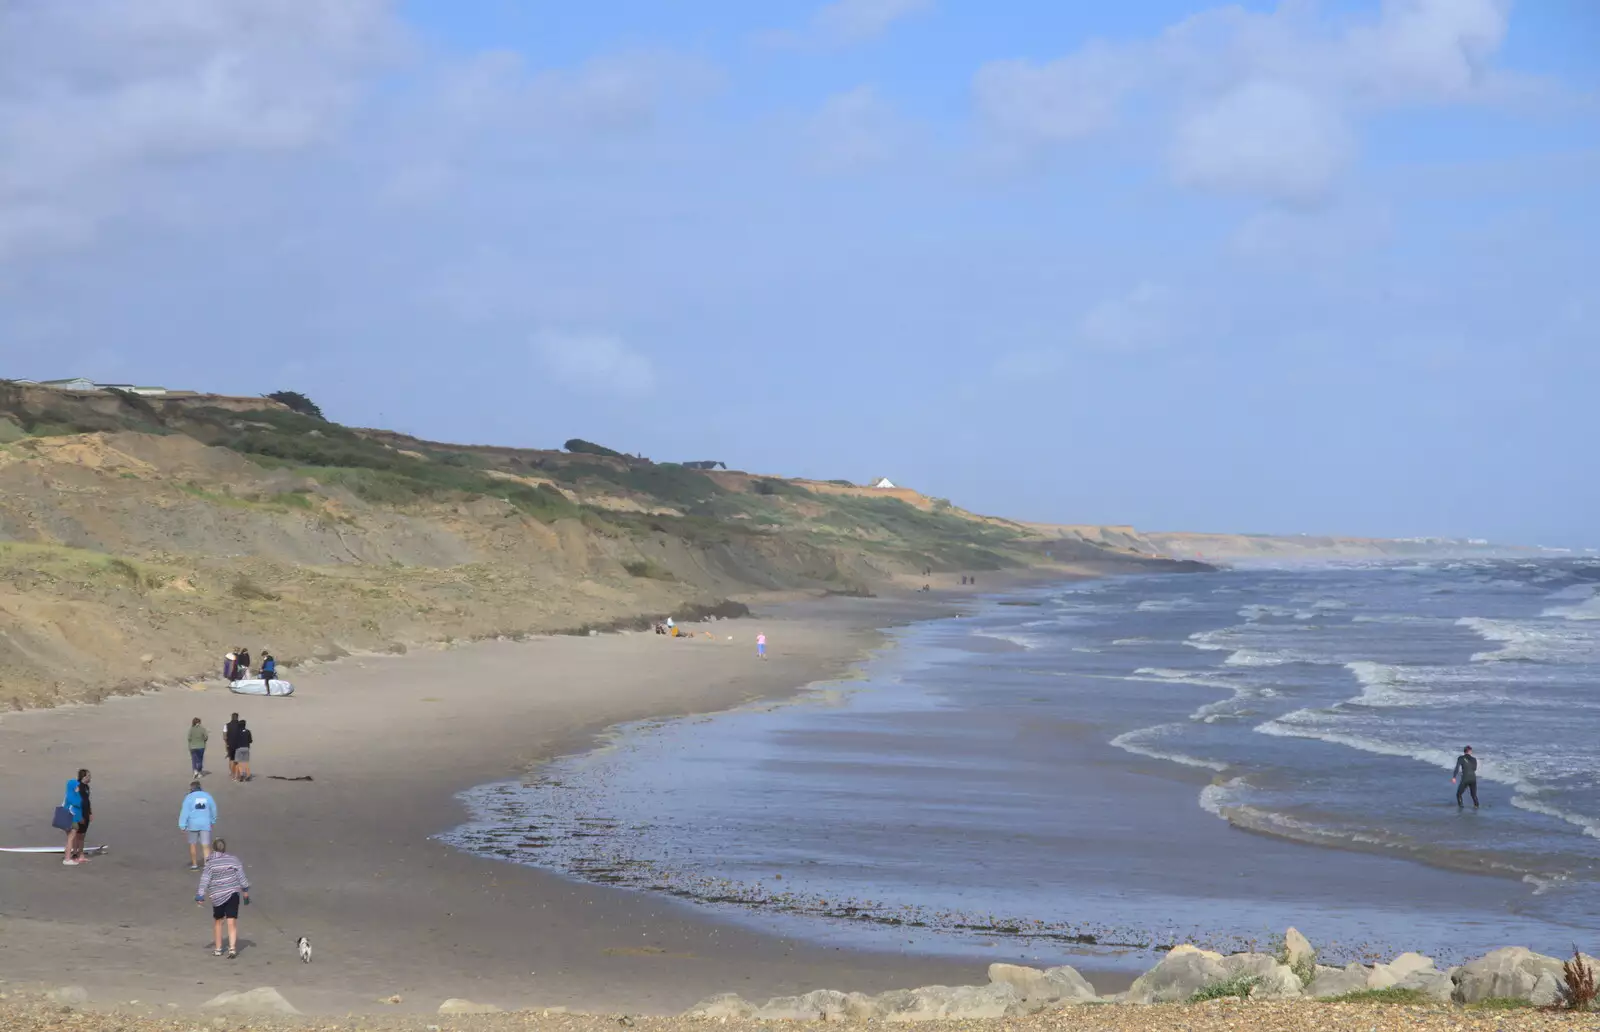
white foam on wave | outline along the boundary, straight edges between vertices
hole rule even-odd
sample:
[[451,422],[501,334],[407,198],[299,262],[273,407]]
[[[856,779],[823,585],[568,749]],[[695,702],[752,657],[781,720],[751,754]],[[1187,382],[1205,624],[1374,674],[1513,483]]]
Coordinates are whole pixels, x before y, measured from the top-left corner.
[[[1317,714],[1311,710],[1297,710],[1254,727],[1255,732],[1272,736],[1318,740],[1375,754],[1422,761],[1451,771],[1454,767],[1456,754],[1447,750],[1390,743],[1339,732],[1320,726],[1315,726]],[[1480,776],[1485,780],[1496,780],[1487,776],[1486,768],[1480,768]]]
[[1543,615],[1547,617],[1559,618],[1570,621],[1600,621],[1600,594],[1591,594],[1588,598],[1572,605],[1551,607],[1544,610]]
[[1194,607],[1196,603],[1188,597],[1180,597],[1169,599],[1146,599],[1141,601],[1135,606],[1136,610],[1146,612],[1171,612]]
[[1408,625],[1428,625],[1445,626],[1450,625],[1454,622],[1444,618],[1420,616],[1412,614],[1384,613],[1382,614],[1358,614],[1352,617],[1352,623],[1358,623]]
[[1007,642],[1026,650],[1033,650],[1039,648],[1042,642],[1035,636],[1005,632],[973,631],[972,636]]
[[1256,622],[1269,617],[1290,618],[1295,615],[1295,610],[1278,606],[1259,604],[1251,604],[1241,607],[1238,611],[1239,616],[1249,622]]
[[1551,805],[1538,799],[1539,789],[1529,786],[1523,786],[1511,799],[1512,805],[1523,810],[1554,818],[1578,828],[1586,836],[1600,839],[1600,818],[1577,814]]
[[1124,751],[1147,758],[1176,763],[1181,765],[1221,772],[1227,770],[1226,764],[1199,758],[1175,751],[1153,748],[1150,742],[1184,730],[1184,725],[1166,724],[1127,732],[1112,739],[1109,744]]
[[1583,626],[1573,627],[1564,625],[1540,626],[1530,622],[1476,617],[1464,617],[1456,621],[1458,626],[1469,627],[1484,641],[1501,644],[1499,649],[1474,654],[1471,658],[1476,663],[1517,661],[1538,662],[1556,662],[1600,657],[1600,638]]

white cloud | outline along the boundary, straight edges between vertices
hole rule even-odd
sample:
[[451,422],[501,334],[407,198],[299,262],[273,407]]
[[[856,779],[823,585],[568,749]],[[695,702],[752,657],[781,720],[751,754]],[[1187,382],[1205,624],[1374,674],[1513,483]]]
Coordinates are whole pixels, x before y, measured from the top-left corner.
[[1481,102],[1501,96],[1510,80],[1491,65],[1506,33],[1506,4],[1500,0],[1386,0],[1377,15],[1348,25],[1323,22],[1313,6],[1286,0],[1276,12],[1252,13],[1233,7],[1204,12],[1176,24],[1153,38],[1117,43],[1094,41],[1052,62],[997,61],[981,67],[973,78],[973,100],[980,122],[1007,147],[1041,149],[1079,142],[1118,127],[1132,110],[1168,127],[1167,170],[1178,185],[1205,191],[1252,196],[1293,206],[1319,205],[1331,198],[1357,153],[1359,120],[1381,111],[1412,106]]
[[795,48],[823,47],[828,48],[846,47],[867,42],[884,34],[896,23],[931,8],[934,0],[835,0],[817,11],[806,28],[798,30],[778,30],[764,34],[762,39],[770,45]]
[[1170,343],[1177,329],[1176,314],[1176,298],[1170,289],[1145,281],[1126,294],[1103,300],[1086,312],[1079,325],[1079,338],[1086,346],[1107,351],[1132,352],[1156,350]]
[[644,396],[654,391],[655,379],[653,364],[648,356],[628,347],[617,336],[556,331],[546,331],[538,335],[536,346],[540,358],[551,375],[564,386],[592,395],[633,398]]
[[900,133],[898,121],[892,108],[872,86],[862,86],[828,98],[806,126],[814,161],[818,170],[831,173],[851,172],[878,164],[889,158],[896,149]]

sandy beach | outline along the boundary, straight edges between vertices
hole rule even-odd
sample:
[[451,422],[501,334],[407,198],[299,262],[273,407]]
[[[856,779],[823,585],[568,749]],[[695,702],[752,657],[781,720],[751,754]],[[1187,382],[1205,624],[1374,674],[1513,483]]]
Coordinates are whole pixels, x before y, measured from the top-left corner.
[[[526,867],[471,858],[431,838],[463,819],[456,792],[488,781],[518,776],[541,761],[587,747],[609,725],[651,717],[715,711],[839,676],[882,640],[875,628],[949,613],[950,600],[834,600],[791,608],[794,615],[705,624],[717,637],[680,641],[649,634],[541,638],[346,660],[287,672],[297,689],[289,700],[233,696],[217,681],[198,691],[172,690],[90,706],[7,714],[0,724],[0,824],[8,847],[56,844],[48,819],[66,781],[81,765],[95,772],[92,843],[111,844],[110,855],[67,869],[54,856],[6,855],[0,861],[0,974],[11,988],[84,985],[94,1005],[194,1006],[224,991],[275,984],[304,1012],[432,1012],[447,997],[468,997],[508,1008],[558,1007],[672,1014],[711,992],[731,990],[757,998],[824,987],[867,991],[982,978],[974,964],[797,944],[722,924],[681,905],[627,891],[573,883]],[[219,802],[219,832],[247,865],[255,896],[241,923],[245,949],[231,962],[210,957],[210,917],[191,902],[195,886],[176,816],[189,782],[184,732],[195,715],[213,732],[206,783]],[[255,732],[253,783],[230,783],[221,746],[222,725],[236,709]],[[299,934],[316,944],[316,963],[301,966],[293,953]],[[757,662],[752,644],[758,629],[769,635],[771,660]]]

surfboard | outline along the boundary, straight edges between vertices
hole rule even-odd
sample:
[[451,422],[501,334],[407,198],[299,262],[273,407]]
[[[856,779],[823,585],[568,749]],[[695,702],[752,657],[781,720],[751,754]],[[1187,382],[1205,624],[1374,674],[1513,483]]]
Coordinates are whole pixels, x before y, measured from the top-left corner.
[[287,696],[293,694],[294,688],[290,682],[274,678],[270,681],[258,679],[231,681],[229,687],[230,691],[237,694],[267,696]]
[[[44,847],[0,847],[0,852],[9,853],[38,854],[59,854],[64,852],[64,846],[48,846]],[[84,847],[83,852],[90,855],[99,855],[109,851],[109,845],[92,845]]]

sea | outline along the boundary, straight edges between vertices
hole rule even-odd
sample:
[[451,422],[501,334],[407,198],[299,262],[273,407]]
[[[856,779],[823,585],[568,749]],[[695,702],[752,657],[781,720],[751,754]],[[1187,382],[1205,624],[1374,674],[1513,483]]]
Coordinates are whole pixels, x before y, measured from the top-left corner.
[[[442,836],[463,850],[672,898],[786,935],[859,948],[1132,967],[1179,941],[1225,950],[1259,948],[1289,924],[1312,936],[1328,961],[1365,960],[1417,948],[1447,963],[1512,943],[1554,954],[1596,950],[1600,919],[1600,559],[1518,558],[1339,564],[1103,578],[980,598],[959,616],[900,628],[850,679],[816,686],[792,702],[616,728],[602,747],[464,794],[473,821]],[[1464,745],[1478,756],[1480,808],[1458,806],[1450,771]]]

